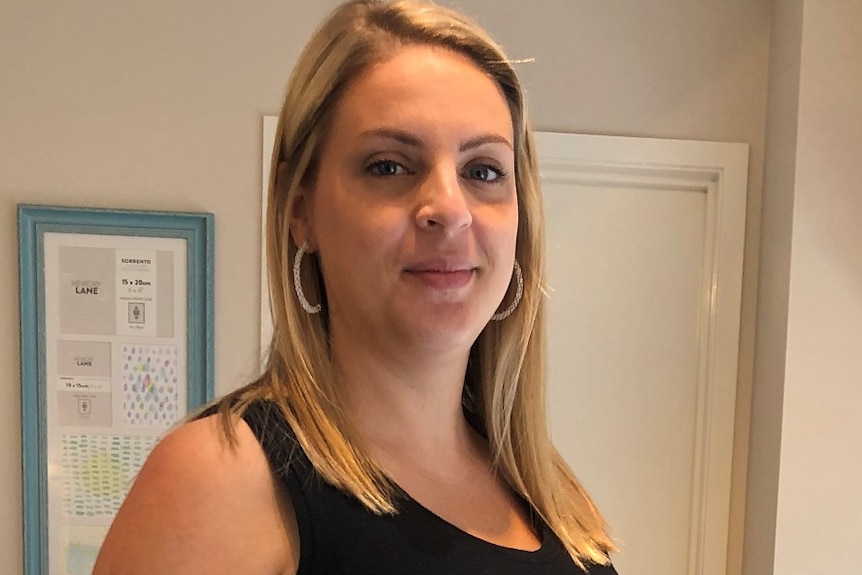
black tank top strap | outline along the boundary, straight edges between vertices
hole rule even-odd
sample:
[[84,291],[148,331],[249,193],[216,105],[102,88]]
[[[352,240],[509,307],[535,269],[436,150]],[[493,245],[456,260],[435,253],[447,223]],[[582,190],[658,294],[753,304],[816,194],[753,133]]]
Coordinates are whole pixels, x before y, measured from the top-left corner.
[[308,503],[307,492],[311,484],[319,480],[310,462],[296,439],[293,431],[276,404],[269,401],[257,401],[250,404],[242,415],[243,420],[247,423],[262,447],[282,495],[289,498],[293,508],[298,528],[300,540],[300,561],[297,575],[310,575],[317,572],[313,567],[315,560],[315,531]]

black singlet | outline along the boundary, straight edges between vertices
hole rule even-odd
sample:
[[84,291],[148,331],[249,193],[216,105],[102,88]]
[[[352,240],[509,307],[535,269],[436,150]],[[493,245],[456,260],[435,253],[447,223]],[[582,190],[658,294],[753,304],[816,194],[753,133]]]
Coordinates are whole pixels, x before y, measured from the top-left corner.
[[301,449],[283,415],[273,403],[257,402],[249,406],[243,417],[260,443],[282,491],[292,500],[300,534],[300,562],[297,575],[617,575],[612,566],[595,565],[585,571],[577,567],[553,532],[539,520],[537,525],[542,541],[540,549],[532,552],[501,547],[468,534],[434,514],[406,495],[397,502],[398,514],[381,516],[370,513],[354,498],[331,486],[320,478]]

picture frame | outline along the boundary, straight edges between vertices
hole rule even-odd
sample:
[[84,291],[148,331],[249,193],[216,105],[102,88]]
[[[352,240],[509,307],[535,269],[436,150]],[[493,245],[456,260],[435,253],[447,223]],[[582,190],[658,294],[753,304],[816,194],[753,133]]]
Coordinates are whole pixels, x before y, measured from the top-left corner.
[[24,575],[90,573],[104,535],[141,465],[156,442],[182,419],[213,398],[214,216],[210,213],[163,212],[28,205],[18,205],[20,291],[23,484]]

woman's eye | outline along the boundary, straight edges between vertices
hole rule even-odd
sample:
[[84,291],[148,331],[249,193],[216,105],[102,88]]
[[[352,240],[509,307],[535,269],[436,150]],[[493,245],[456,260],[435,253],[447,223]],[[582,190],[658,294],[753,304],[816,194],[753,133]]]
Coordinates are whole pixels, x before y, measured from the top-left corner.
[[500,169],[489,165],[480,164],[467,167],[467,175],[469,179],[484,182],[496,182],[505,176],[505,173]]
[[407,172],[406,168],[397,162],[389,160],[380,160],[372,163],[367,166],[368,173],[377,177],[386,177],[406,174]]

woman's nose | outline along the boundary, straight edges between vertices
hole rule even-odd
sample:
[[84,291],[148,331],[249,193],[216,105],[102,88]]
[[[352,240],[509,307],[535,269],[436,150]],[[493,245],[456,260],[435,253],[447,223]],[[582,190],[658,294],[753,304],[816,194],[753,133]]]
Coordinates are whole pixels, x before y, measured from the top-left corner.
[[432,170],[424,180],[419,191],[419,207],[416,214],[417,225],[423,229],[438,229],[449,232],[456,231],[470,226],[472,218],[467,191],[463,189],[457,170],[450,168],[441,167]]

